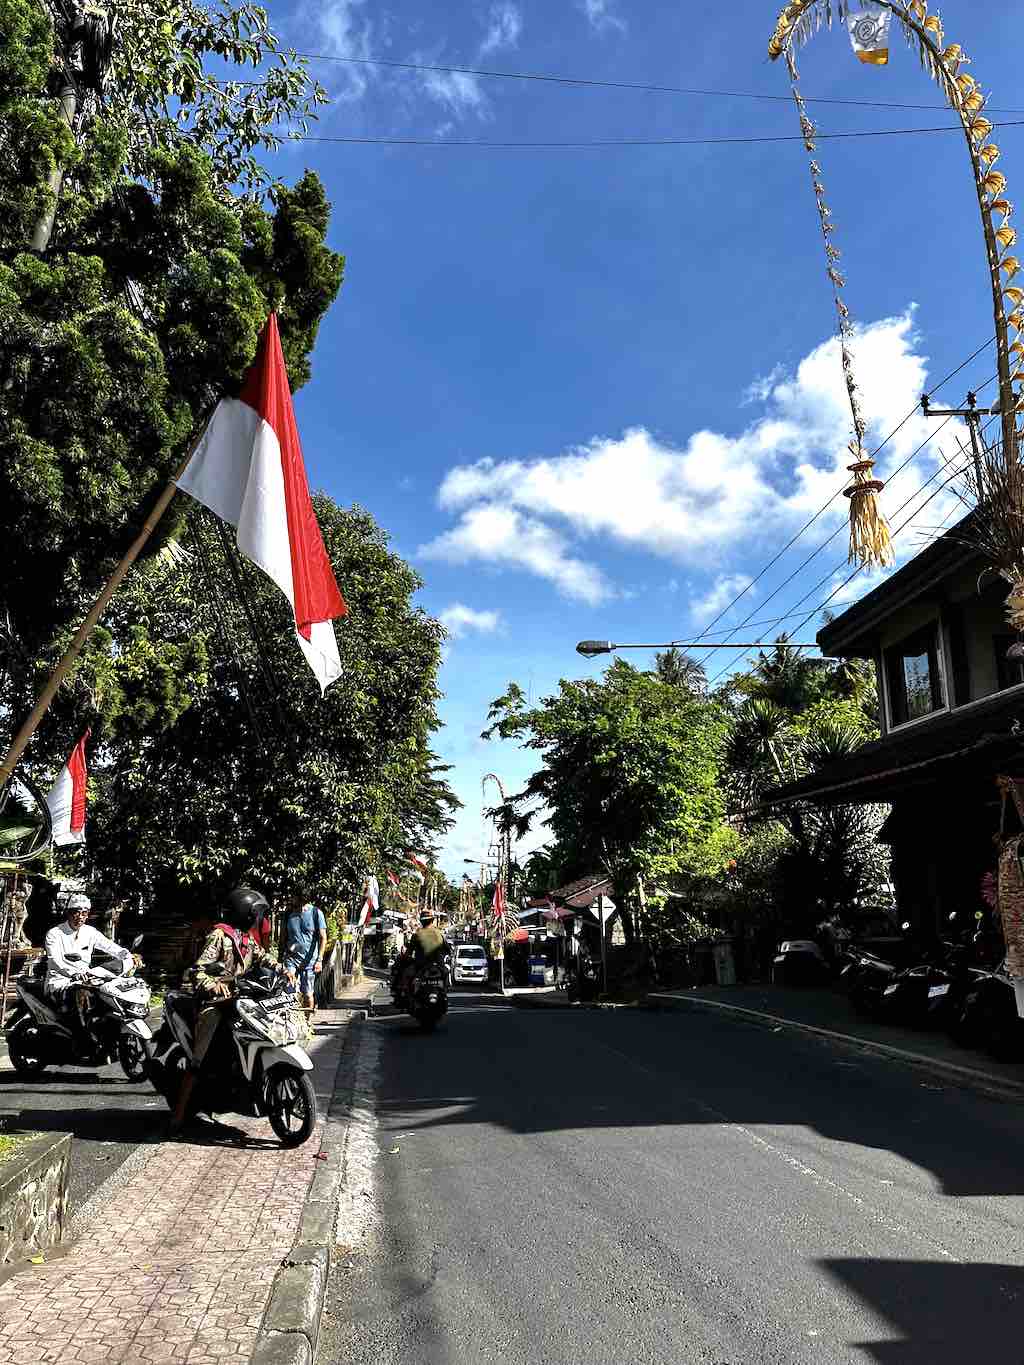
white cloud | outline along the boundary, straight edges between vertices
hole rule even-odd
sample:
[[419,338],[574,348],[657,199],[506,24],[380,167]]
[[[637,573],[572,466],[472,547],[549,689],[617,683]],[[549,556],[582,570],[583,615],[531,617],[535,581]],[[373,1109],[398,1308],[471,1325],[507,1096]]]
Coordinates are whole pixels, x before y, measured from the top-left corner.
[[428,97],[441,105],[453,115],[462,116],[473,113],[482,113],[486,107],[486,99],[476,76],[465,72],[455,71],[430,71],[419,73],[421,91]]
[[[712,619],[718,616],[752,581],[748,575],[740,574],[719,574],[703,595],[690,601],[691,620],[706,628]],[[742,600],[751,603],[755,594],[747,591]]]
[[[614,438],[597,438],[555,456],[497,461],[485,458],[450,470],[439,489],[439,504],[460,518],[455,526],[427,548],[435,555],[524,567],[556,583],[565,594],[597,603],[613,593],[598,567],[584,561],[576,550],[580,542],[613,543],[728,578],[730,557],[770,552],[828,502],[828,509],[810,535],[823,538],[846,518],[848,503],[836,493],[848,483],[850,417],[836,340],[832,338],[813,349],[791,375],[776,377],[766,386],[759,413],[736,435],[704,430],[675,445],[659,439],[639,425]],[[918,352],[912,310],[859,329],[853,344],[870,445],[877,445],[902,422],[879,456],[878,474],[884,479],[929,437],[935,437],[902,472],[893,473],[881,501],[898,523],[908,514],[897,510],[958,449],[954,425],[938,433],[938,424],[917,414],[903,421],[926,386],[927,360]],[[952,486],[939,494],[899,538],[900,553],[912,553],[921,527],[935,527],[955,506]],[[834,551],[844,545],[837,531]]]
[[439,615],[439,619],[452,639],[458,639],[473,631],[481,633],[492,633],[498,629],[501,620],[500,613],[495,610],[476,610],[457,602],[442,610]]
[[614,11],[613,0],[581,0],[580,6],[591,24],[597,31],[601,32],[614,29],[624,32],[627,26],[625,20]]
[[429,559],[439,559],[449,563],[485,562],[499,567],[524,569],[553,583],[562,595],[596,605],[611,596],[612,592],[597,568],[568,553],[564,538],[540,521],[523,515],[512,506],[489,504],[468,508],[454,528],[421,547],[419,553]]
[[516,46],[522,31],[523,23],[522,13],[519,7],[510,0],[499,0],[491,6],[487,30],[479,50],[482,57],[503,48]]
[[[327,52],[333,56],[365,60],[371,56],[371,24],[364,16],[365,0],[327,0],[316,9],[318,29]],[[369,84],[370,68],[354,64],[342,66],[337,75],[340,85],[331,91],[338,100],[353,102],[362,98]]]
[[768,374],[757,378],[748,386],[741,400],[744,406],[753,403],[763,403],[768,399],[776,385],[785,375],[785,367],[780,364],[775,366]]

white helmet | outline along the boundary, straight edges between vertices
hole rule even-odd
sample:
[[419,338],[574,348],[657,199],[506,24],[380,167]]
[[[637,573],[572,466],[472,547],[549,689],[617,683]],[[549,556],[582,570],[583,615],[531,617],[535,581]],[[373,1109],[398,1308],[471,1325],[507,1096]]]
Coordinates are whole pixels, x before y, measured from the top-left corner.
[[87,911],[91,911],[91,901],[87,895],[80,893],[75,893],[68,898],[67,905],[67,910],[68,914],[83,910]]

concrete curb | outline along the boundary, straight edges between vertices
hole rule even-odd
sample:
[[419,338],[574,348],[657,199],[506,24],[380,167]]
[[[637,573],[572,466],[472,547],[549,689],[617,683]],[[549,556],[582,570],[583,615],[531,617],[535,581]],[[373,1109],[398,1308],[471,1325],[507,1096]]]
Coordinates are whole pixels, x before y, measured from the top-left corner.
[[701,1008],[721,1011],[759,1023],[791,1028],[923,1069],[959,1085],[1002,1099],[1024,1101],[1024,1081],[1018,1082],[976,1068],[965,1066],[838,1031],[704,997],[665,993],[648,993],[646,1002],[658,1008]]
[[335,1242],[339,1204],[345,1181],[348,1136],[364,1012],[358,1011],[347,1028],[335,1076],[333,1091],[324,1127],[318,1163],[306,1195],[295,1243],[276,1274],[250,1365],[314,1365]]

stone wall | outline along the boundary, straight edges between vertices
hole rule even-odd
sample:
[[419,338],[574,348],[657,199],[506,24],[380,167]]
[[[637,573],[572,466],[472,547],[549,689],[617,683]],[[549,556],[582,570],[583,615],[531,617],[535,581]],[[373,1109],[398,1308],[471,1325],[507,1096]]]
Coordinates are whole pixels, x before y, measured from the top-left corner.
[[0,1165],[0,1264],[19,1263],[63,1241],[69,1213],[67,1193],[71,1138],[69,1134],[47,1134],[26,1143],[7,1161]]

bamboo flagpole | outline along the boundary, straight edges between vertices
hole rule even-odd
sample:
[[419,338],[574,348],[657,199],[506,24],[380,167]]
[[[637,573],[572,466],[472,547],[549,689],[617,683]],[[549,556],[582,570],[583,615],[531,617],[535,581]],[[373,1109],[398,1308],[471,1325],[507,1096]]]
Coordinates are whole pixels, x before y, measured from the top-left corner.
[[182,477],[205,432],[208,419],[208,413],[203,419],[179,467],[165,486],[134,540],[106,583],[64,654],[52,671],[34,706],[15,736],[0,767],[0,793],[9,781],[19,760],[52,703],[62,682],[81,653],[84,646],[118,587],[152,535],[178,490],[177,483]]

